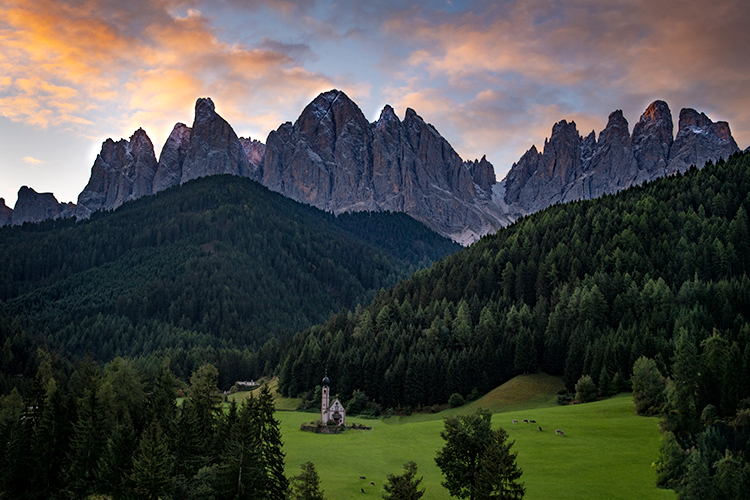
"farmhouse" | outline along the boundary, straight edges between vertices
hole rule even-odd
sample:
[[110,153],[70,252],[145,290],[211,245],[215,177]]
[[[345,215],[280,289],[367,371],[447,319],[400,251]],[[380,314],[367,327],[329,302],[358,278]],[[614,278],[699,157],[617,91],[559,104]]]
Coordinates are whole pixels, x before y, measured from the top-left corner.
[[341,426],[345,426],[345,409],[338,399],[334,399],[333,403],[329,404],[329,387],[330,381],[326,375],[321,383],[323,383],[321,397],[321,419],[324,425],[328,424],[329,420],[333,421],[335,425]]

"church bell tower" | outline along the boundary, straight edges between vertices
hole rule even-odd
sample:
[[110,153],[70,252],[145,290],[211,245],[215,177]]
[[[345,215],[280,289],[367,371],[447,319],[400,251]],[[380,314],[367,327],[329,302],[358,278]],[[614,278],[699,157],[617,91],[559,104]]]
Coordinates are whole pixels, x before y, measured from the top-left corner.
[[325,425],[329,417],[329,387],[330,381],[326,375],[322,381],[321,402],[321,419]]

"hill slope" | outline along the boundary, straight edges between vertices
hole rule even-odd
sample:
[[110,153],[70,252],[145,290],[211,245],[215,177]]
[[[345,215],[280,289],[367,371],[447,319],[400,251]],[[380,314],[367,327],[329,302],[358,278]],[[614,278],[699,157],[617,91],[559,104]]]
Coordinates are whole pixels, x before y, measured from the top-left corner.
[[706,395],[706,401],[731,413],[741,399],[750,395],[750,331],[746,318],[750,309],[750,230],[747,213],[750,208],[750,154],[736,154],[728,161],[696,169],[595,200],[556,205],[516,223],[425,270],[376,297],[372,305],[351,318],[337,317],[296,336],[281,367],[280,387],[291,395],[314,388],[321,367],[327,367],[334,391],[346,396],[357,388],[386,406],[419,406],[446,402],[454,391],[466,396],[476,387],[481,394],[518,374],[540,370],[563,377],[570,390],[583,374],[589,374],[604,394],[624,389],[636,359],[642,355],[656,359],[662,374],[669,374],[674,350],[673,332],[685,329],[697,347],[716,330],[733,358],[731,374],[726,367],[720,377],[732,401],[718,401],[717,391]]
[[0,230],[0,316],[18,317],[29,333],[40,334],[72,354],[91,353],[102,361],[119,355],[135,356],[172,348],[257,348],[268,339],[291,333],[323,320],[332,312],[370,301],[379,288],[392,286],[419,268],[460,248],[403,214],[352,214],[337,217],[275,194],[249,179],[232,176],[215,176],[200,179],[126,204],[114,212],[96,214],[88,221],[61,220]]

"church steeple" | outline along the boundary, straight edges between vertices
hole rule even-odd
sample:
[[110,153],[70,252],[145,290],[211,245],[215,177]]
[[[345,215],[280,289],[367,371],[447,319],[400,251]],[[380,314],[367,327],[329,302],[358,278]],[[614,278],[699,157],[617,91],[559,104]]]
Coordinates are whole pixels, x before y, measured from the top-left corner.
[[321,420],[325,425],[330,419],[337,425],[343,426],[345,423],[345,409],[337,398],[331,405],[330,403],[330,391],[329,387],[330,381],[326,373],[326,375],[322,381],[321,396]]
[[329,387],[330,381],[326,375],[322,381],[323,386],[321,392],[321,419],[325,424],[329,418]]

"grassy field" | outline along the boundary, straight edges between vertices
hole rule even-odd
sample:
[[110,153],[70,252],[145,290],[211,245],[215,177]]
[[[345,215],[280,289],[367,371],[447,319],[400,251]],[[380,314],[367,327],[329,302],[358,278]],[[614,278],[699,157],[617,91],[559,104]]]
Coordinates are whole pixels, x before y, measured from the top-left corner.
[[[349,431],[341,435],[321,435],[299,431],[300,423],[314,419],[316,415],[293,412],[278,412],[285,444],[287,476],[299,474],[299,464],[309,460],[315,463],[328,500],[343,500],[353,498],[381,498],[382,486],[388,473],[401,473],[404,462],[415,460],[426,489],[425,500],[451,498],[440,484],[442,477],[434,462],[434,456],[443,443],[439,435],[443,427],[442,419],[446,414],[465,413],[484,403],[493,411],[493,426],[503,426],[514,441],[527,490],[525,498],[530,500],[557,499],[674,499],[673,492],[654,488],[655,475],[650,465],[658,454],[659,436],[657,419],[634,416],[631,396],[627,395],[585,405],[551,406],[559,381],[551,377],[537,375],[513,380],[473,404],[441,413],[380,420],[346,419],[374,427],[371,431]],[[514,419],[536,419],[537,425],[510,423]],[[528,392],[524,391],[541,384],[547,387],[546,392]],[[566,437],[555,436],[555,429],[564,430]]]

